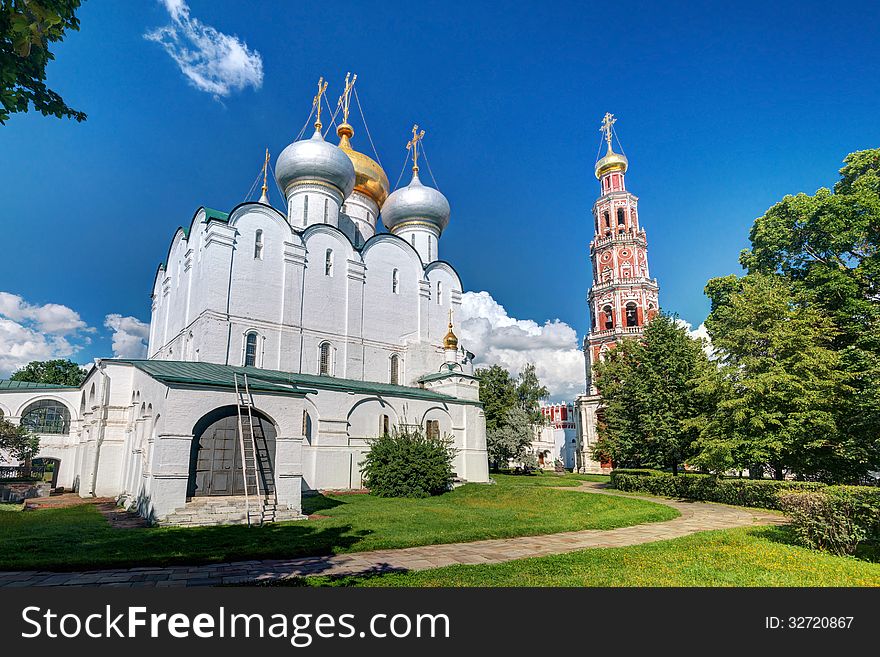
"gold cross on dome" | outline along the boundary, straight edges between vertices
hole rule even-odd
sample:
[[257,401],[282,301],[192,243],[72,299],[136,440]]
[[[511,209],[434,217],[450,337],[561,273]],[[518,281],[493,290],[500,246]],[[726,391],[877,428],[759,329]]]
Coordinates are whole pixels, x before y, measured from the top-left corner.
[[418,172],[418,144],[422,141],[425,134],[425,130],[419,131],[419,127],[416,123],[412,129],[413,138],[407,143],[407,150],[412,151],[413,163],[413,169],[414,173]]
[[350,99],[353,88],[357,79],[357,73],[352,78],[350,72],[347,72],[345,79],[345,84],[343,94],[339,97],[338,105],[341,105],[343,113],[343,123],[348,123],[348,119],[350,111]]
[[609,152],[612,150],[612,146],[613,124],[617,122],[612,113],[606,113],[601,123],[600,132],[604,132],[604,137],[608,145]]
[[266,148],[265,158],[264,162],[263,171],[263,181],[262,190],[263,194],[267,194],[267,173],[269,162],[270,157],[268,148]]
[[321,75],[318,84],[318,91],[313,100],[313,106],[317,106],[317,115],[315,125],[316,130],[320,130],[322,126],[321,121],[321,99],[327,88],[327,84]]

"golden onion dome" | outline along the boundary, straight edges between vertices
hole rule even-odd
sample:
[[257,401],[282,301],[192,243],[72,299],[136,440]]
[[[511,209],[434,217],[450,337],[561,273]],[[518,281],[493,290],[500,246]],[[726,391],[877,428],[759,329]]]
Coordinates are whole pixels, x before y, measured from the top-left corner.
[[443,342],[445,350],[457,350],[458,346],[458,340],[457,336],[453,333],[453,324],[450,322],[448,326],[449,330],[445,337]]
[[608,151],[604,157],[597,161],[595,168],[595,175],[597,179],[601,179],[601,177],[607,173],[614,171],[619,171],[623,173],[627,170],[628,165],[628,161],[625,155],[613,152],[609,146]]
[[390,186],[387,176],[381,166],[370,157],[353,149],[349,140],[355,132],[349,123],[341,123],[337,129],[337,134],[340,138],[339,147],[350,159],[354,167],[356,175],[354,190],[362,193],[373,199],[377,204],[381,208],[389,194]]

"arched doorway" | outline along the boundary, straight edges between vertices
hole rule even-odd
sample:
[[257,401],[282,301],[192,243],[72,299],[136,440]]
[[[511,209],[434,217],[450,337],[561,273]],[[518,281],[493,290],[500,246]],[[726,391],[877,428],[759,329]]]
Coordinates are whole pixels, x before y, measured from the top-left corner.
[[41,457],[33,459],[32,464],[33,474],[34,472],[42,474],[43,481],[49,481],[52,489],[56,489],[61,460],[56,458]]
[[[187,497],[244,495],[245,490],[241,451],[238,432],[239,427],[238,408],[233,405],[214,410],[203,417],[194,427],[189,474]],[[253,410],[254,440],[256,447],[261,494],[274,493],[274,467],[276,432],[274,424],[259,411]],[[250,425],[247,413],[243,408],[242,413],[243,437],[247,450],[251,442]],[[255,485],[251,482],[248,487],[247,495],[257,495]]]

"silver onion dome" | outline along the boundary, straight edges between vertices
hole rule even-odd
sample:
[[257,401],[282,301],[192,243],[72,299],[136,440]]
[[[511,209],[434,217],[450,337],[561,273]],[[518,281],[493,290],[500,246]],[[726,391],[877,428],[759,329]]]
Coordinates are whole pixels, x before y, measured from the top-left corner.
[[382,207],[381,216],[383,223],[389,231],[394,232],[395,227],[410,222],[425,222],[433,225],[441,232],[447,227],[450,215],[450,206],[445,196],[435,188],[423,185],[419,180],[418,173],[414,172],[412,180],[407,186],[399,189],[390,194]]
[[349,157],[335,145],[325,142],[320,132],[317,128],[311,139],[296,141],[287,146],[278,157],[275,168],[275,177],[279,187],[287,197],[290,186],[298,183],[316,182],[328,184],[340,192],[344,200],[350,195],[355,185],[355,170]]

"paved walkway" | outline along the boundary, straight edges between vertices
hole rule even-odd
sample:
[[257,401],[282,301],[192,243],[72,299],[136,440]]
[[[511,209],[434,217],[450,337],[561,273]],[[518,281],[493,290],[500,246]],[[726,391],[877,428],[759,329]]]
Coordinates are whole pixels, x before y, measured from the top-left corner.
[[[766,524],[782,524],[786,519],[779,515],[730,506],[633,496],[674,507],[682,514],[677,519],[609,530],[585,530],[545,535],[372,551],[346,554],[276,560],[256,560],[196,566],[146,567],[65,573],[42,571],[0,572],[0,587],[47,586],[175,587],[264,582],[296,576],[369,574],[422,570],[457,564],[476,565],[571,552],[587,548],[620,547],[676,538],[700,531]],[[560,488],[564,490],[615,495],[612,491],[603,490],[603,484],[582,482],[579,488]]]

